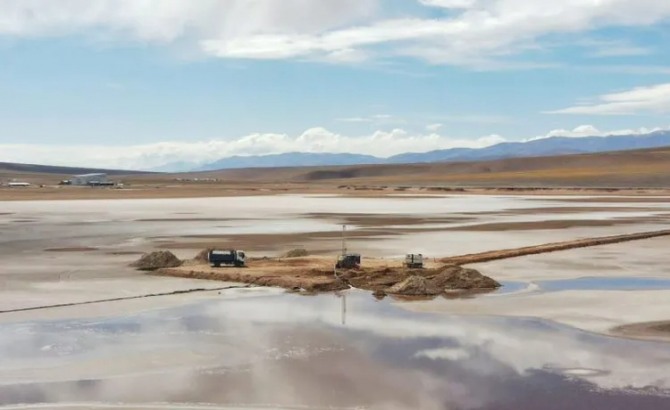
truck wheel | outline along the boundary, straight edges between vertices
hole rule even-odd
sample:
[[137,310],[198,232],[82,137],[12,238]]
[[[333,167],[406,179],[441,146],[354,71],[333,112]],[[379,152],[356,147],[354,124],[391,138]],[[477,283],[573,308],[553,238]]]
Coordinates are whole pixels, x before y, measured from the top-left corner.
[[221,266],[221,264],[219,263],[215,263],[214,266],[216,268],[220,268]]

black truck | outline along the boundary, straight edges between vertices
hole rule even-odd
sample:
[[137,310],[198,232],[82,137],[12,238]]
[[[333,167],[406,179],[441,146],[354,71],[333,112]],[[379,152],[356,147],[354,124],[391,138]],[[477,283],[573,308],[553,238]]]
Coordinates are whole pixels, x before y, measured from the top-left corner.
[[208,260],[211,266],[216,267],[221,267],[221,265],[226,265],[238,267],[243,267],[246,263],[246,257],[244,251],[234,250],[211,250],[208,255]]

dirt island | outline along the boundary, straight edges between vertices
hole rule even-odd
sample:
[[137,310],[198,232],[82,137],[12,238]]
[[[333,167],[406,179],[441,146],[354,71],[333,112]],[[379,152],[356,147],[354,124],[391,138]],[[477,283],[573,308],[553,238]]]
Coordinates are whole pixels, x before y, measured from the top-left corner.
[[[445,265],[434,262],[428,262],[424,269],[411,269],[403,266],[402,261],[389,259],[364,258],[360,269],[334,269],[335,258],[324,256],[313,256],[270,258],[251,258],[246,267],[230,267],[214,268],[199,257],[185,261],[179,266],[168,266],[150,271],[152,275],[246,283],[254,285],[279,287],[294,291],[311,292],[326,292],[348,289],[352,287],[372,291],[377,297],[389,294],[405,296],[435,296],[451,291],[493,290],[501,286],[498,282],[473,270],[454,265]],[[174,258],[165,258],[172,262]]]

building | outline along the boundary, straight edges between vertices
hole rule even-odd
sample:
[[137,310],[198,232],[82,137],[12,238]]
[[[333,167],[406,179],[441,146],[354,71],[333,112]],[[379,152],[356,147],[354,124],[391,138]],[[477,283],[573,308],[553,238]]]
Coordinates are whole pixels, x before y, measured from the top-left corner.
[[30,187],[31,185],[30,183],[24,182],[20,182],[12,181],[14,182],[10,182],[7,184],[9,188],[13,187]]
[[74,175],[70,180],[71,185],[82,186],[91,186],[108,185],[109,183],[107,178],[107,174],[101,173],[90,173],[92,174]]

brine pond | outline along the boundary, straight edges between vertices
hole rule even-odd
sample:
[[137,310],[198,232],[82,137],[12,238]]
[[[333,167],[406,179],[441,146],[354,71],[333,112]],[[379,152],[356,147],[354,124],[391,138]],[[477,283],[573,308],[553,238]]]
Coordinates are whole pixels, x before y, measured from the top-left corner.
[[288,294],[276,289],[250,288],[212,292],[194,300],[141,311],[95,317],[12,321],[8,315],[0,326],[0,409],[60,408],[65,409],[326,409],[651,409],[670,408],[670,344],[629,340],[593,334],[539,319],[486,316],[461,316],[412,312],[395,299],[375,300],[369,293],[356,291],[310,296]]

